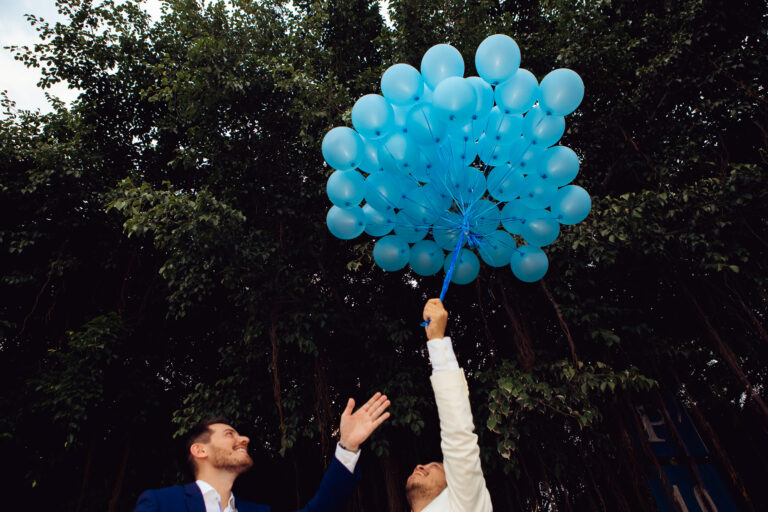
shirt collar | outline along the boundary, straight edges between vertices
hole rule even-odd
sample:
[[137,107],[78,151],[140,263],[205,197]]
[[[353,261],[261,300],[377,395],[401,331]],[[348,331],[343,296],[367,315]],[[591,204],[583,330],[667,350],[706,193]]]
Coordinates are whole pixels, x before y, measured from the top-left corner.
[[[196,483],[200,489],[204,497],[211,494],[215,498],[217,496],[220,502],[221,498],[218,492],[215,488],[208,483],[202,480],[197,479]],[[227,506],[222,505],[222,509],[224,510],[228,507],[233,511],[237,510],[235,506],[235,498],[233,493],[230,493],[230,497]]]

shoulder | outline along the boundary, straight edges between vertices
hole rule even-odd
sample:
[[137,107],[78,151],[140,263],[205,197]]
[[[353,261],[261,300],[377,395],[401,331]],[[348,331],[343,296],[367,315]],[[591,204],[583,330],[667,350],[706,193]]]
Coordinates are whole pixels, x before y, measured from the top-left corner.
[[146,490],[138,498],[135,510],[137,512],[151,511],[163,509],[165,505],[176,502],[183,502],[185,498],[185,486],[177,485],[169,487],[157,489]]

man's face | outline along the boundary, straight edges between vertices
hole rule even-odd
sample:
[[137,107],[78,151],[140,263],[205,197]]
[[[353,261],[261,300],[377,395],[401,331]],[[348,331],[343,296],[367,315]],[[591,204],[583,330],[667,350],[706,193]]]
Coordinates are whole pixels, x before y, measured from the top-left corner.
[[406,494],[409,502],[412,502],[412,498],[419,497],[435,499],[447,486],[446,478],[443,464],[438,462],[432,462],[425,465],[417,465],[412,473],[408,478],[406,484]]
[[209,442],[205,444],[208,454],[208,460],[212,468],[237,472],[239,474],[250,468],[254,463],[247,451],[249,442],[249,438],[245,436],[239,435],[237,431],[229,425],[216,423],[209,426],[209,428],[212,432]]

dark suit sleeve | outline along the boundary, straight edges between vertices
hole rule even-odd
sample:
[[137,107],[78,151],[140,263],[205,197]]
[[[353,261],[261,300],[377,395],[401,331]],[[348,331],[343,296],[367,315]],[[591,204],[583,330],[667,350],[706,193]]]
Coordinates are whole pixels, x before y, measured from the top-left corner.
[[344,510],[347,502],[360,478],[359,463],[357,466],[354,474],[349,472],[347,468],[334,457],[322,480],[319,488],[316,494],[300,512],[339,512]]
[[134,512],[158,512],[160,508],[155,495],[154,491],[149,490],[144,492],[139,496]]

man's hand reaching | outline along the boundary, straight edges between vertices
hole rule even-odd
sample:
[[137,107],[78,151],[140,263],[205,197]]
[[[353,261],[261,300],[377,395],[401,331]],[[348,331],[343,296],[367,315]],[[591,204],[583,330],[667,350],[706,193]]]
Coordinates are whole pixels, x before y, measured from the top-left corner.
[[389,407],[390,403],[386,396],[377,391],[369,401],[353,413],[355,403],[354,399],[350,398],[346,408],[341,417],[340,424],[340,443],[343,448],[353,452],[357,452],[360,445],[371,435],[374,430],[390,416],[390,413],[384,411]]

